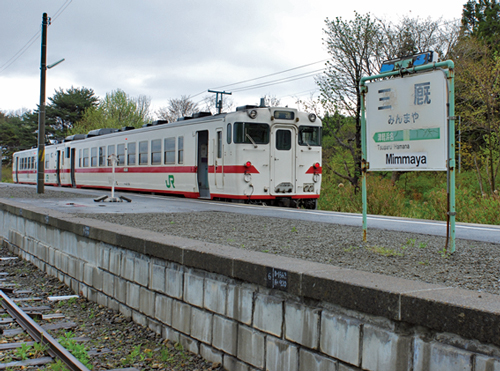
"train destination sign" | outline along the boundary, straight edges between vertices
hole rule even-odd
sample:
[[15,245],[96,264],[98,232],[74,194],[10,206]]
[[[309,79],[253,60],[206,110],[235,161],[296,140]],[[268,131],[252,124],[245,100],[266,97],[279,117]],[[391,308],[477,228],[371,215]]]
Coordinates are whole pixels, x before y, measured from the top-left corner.
[[448,92],[445,74],[441,69],[426,73],[421,73],[402,78],[395,78],[367,83],[366,108],[367,160],[369,164],[369,171],[419,171],[423,170],[446,171],[447,149],[447,96]]

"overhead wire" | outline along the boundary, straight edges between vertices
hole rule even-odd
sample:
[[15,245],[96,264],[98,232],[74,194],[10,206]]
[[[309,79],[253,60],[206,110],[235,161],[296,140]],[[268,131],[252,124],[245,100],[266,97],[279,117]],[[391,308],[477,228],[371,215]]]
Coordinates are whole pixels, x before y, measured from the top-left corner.
[[294,81],[305,78],[311,77],[315,75],[324,70],[325,69],[318,69],[313,71],[312,71],[276,80],[269,81],[257,84],[244,87],[238,88],[231,90],[234,92],[238,92],[255,89],[280,84],[289,82]]
[[[0,74],[4,71],[9,67],[16,61],[39,39],[41,35],[41,25],[40,28],[28,41],[24,46],[0,67]],[[66,0],[64,4],[55,12],[54,16],[49,19],[53,22],[56,19],[65,11],[67,7],[71,4],[72,0]]]
[[38,30],[38,32],[34,34],[28,42],[4,64],[0,67],[0,73],[4,71],[6,69],[11,65],[24,54],[35,41],[37,41],[40,36],[42,30]]
[[[299,66],[269,74],[258,77],[245,80],[230,84],[219,86],[212,89],[221,89],[237,85],[246,83],[273,76],[288,72],[302,68],[308,67],[309,66],[327,61],[328,59],[318,61]],[[193,95],[188,96],[191,99],[207,92],[206,90],[205,90]],[[202,99],[202,100],[198,102],[204,102],[204,99]],[[238,91],[236,88],[234,91]]]
[[306,67],[327,61],[329,59],[325,59],[319,61],[303,65],[289,69],[270,74],[259,77],[246,80],[226,85],[220,86],[213,89],[220,89],[228,87],[245,83],[269,77],[288,72],[298,69]]

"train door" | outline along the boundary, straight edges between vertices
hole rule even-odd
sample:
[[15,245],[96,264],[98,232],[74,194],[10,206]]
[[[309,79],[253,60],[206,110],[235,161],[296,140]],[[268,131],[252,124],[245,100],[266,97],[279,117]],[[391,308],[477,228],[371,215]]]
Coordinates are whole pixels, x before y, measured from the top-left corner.
[[218,128],[216,131],[216,142],[214,148],[214,163],[215,183],[216,187],[220,189],[224,188],[224,162],[223,143],[222,128]]
[[60,177],[61,171],[61,152],[62,151],[58,150],[56,152],[56,181],[58,186],[62,185],[61,184],[61,175]]
[[71,147],[70,169],[71,186],[73,187],[76,187],[75,171],[76,155],[76,149]]
[[208,177],[208,154],[209,156],[208,147],[209,142],[208,137],[208,131],[198,131],[197,134],[197,179],[200,197],[201,198],[206,198],[210,199],[210,193]]
[[271,154],[272,158],[270,166],[271,166],[271,194],[278,196],[282,195],[284,196],[295,191],[295,139],[296,137],[294,128],[275,126],[272,129],[272,137]]
[[18,183],[19,183],[19,158],[17,155],[15,158],[15,165],[16,177],[15,182]]

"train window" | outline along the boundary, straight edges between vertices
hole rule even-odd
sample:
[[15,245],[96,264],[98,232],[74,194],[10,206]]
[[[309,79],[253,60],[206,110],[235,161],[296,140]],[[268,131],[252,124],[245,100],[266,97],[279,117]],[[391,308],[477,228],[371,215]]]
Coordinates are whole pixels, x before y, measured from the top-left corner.
[[156,139],[151,141],[151,164],[153,165],[157,165],[161,164],[161,139]]
[[83,149],[83,167],[89,167],[89,150],[90,149],[87,148]]
[[117,165],[120,166],[126,165],[125,164],[125,144],[118,144],[117,147],[117,154],[116,152],[117,160]]
[[302,146],[321,146],[321,135],[322,137],[321,127],[311,126],[299,126],[298,144]]
[[180,137],[178,137],[178,163],[181,164],[183,163],[183,149],[184,137],[182,136]]
[[106,161],[105,160],[105,149],[107,149],[103,146],[99,147],[99,164],[98,164],[101,168],[101,166],[105,166]]
[[46,156],[45,163],[45,169],[48,169],[49,167],[49,160],[48,156]]
[[127,148],[127,162],[128,166],[137,164],[136,163],[136,143],[135,142],[131,143],[128,143]]
[[172,138],[166,138],[164,141],[164,163],[167,164],[175,164],[175,137],[170,137]]
[[230,144],[231,144],[232,132],[232,128],[231,123],[228,123],[227,126],[227,143]]
[[115,145],[108,145],[107,151],[108,155],[108,156],[107,166],[112,166],[112,163],[110,159],[109,160],[109,156],[114,155],[116,155],[115,149]]
[[234,143],[240,143],[263,144],[269,144],[269,125],[261,123],[246,123],[238,122],[234,124]]
[[217,158],[222,158],[222,131],[217,131]]
[[82,157],[83,159],[82,153],[82,149],[79,149],[79,163],[78,167],[80,167],[81,169],[82,165]]
[[97,151],[97,147],[93,147],[92,149],[91,147],[91,167],[97,167],[98,162]]
[[139,142],[139,165],[148,165],[148,141],[141,141],[143,142]]
[[291,131],[289,130],[277,130],[276,133],[276,149],[279,150],[290,150],[291,148],[291,140],[292,142],[291,135]]

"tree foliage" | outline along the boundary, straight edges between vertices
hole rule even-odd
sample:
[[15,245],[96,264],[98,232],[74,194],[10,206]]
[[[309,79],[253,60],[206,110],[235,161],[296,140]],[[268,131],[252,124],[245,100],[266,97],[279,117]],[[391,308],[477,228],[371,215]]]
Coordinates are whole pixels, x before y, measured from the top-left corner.
[[496,189],[496,179],[500,166],[500,112],[500,55],[492,50],[487,44],[474,37],[462,39],[456,49],[456,54],[458,61],[456,65],[457,111],[462,118],[462,127],[464,138],[471,146],[479,156],[484,158],[487,164],[487,176],[491,191]]
[[170,123],[177,121],[177,119],[182,117],[191,116],[196,113],[200,111],[197,104],[190,100],[188,96],[182,96],[177,99],[175,98],[169,99],[167,107],[162,107],[158,109],[157,114],[158,117],[163,120],[166,120]]
[[56,90],[54,95],[48,99],[50,103],[46,107],[46,125],[51,128],[54,135],[64,137],[67,131],[73,127],[73,125],[83,117],[84,113],[88,108],[97,106],[99,100],[94,94],[94,90],[85,87],[79,88],[74,88],[73,85],[70,89],[64,90],[62,89]]
[[151,121],[150,108],[150,99],[144,96],[140,96],[137,98],[133,98],[127,95],[124,91],[117,89],[117,90],[107,94],[99,103],[97,107],[89,107],[83,115],[82,119],[77,122],[70,131],[71,134],[82,133],[86,133],[91,130],[103,128],[119,128],[127,126],[137,128]]
[[484,42],[488,45],[496,50],[500,50],[500,3],[496,0],[470,0],[464,5],[461,22],[462,24],[462,34],[466,37],[474,37]]
[[17,151],[31,148],[37,145],[38,115],[29,111],[27,111],[19,115],[8,115],[0,112],[0,144],[4,149],[4,154],[10,161],[12,154]]

